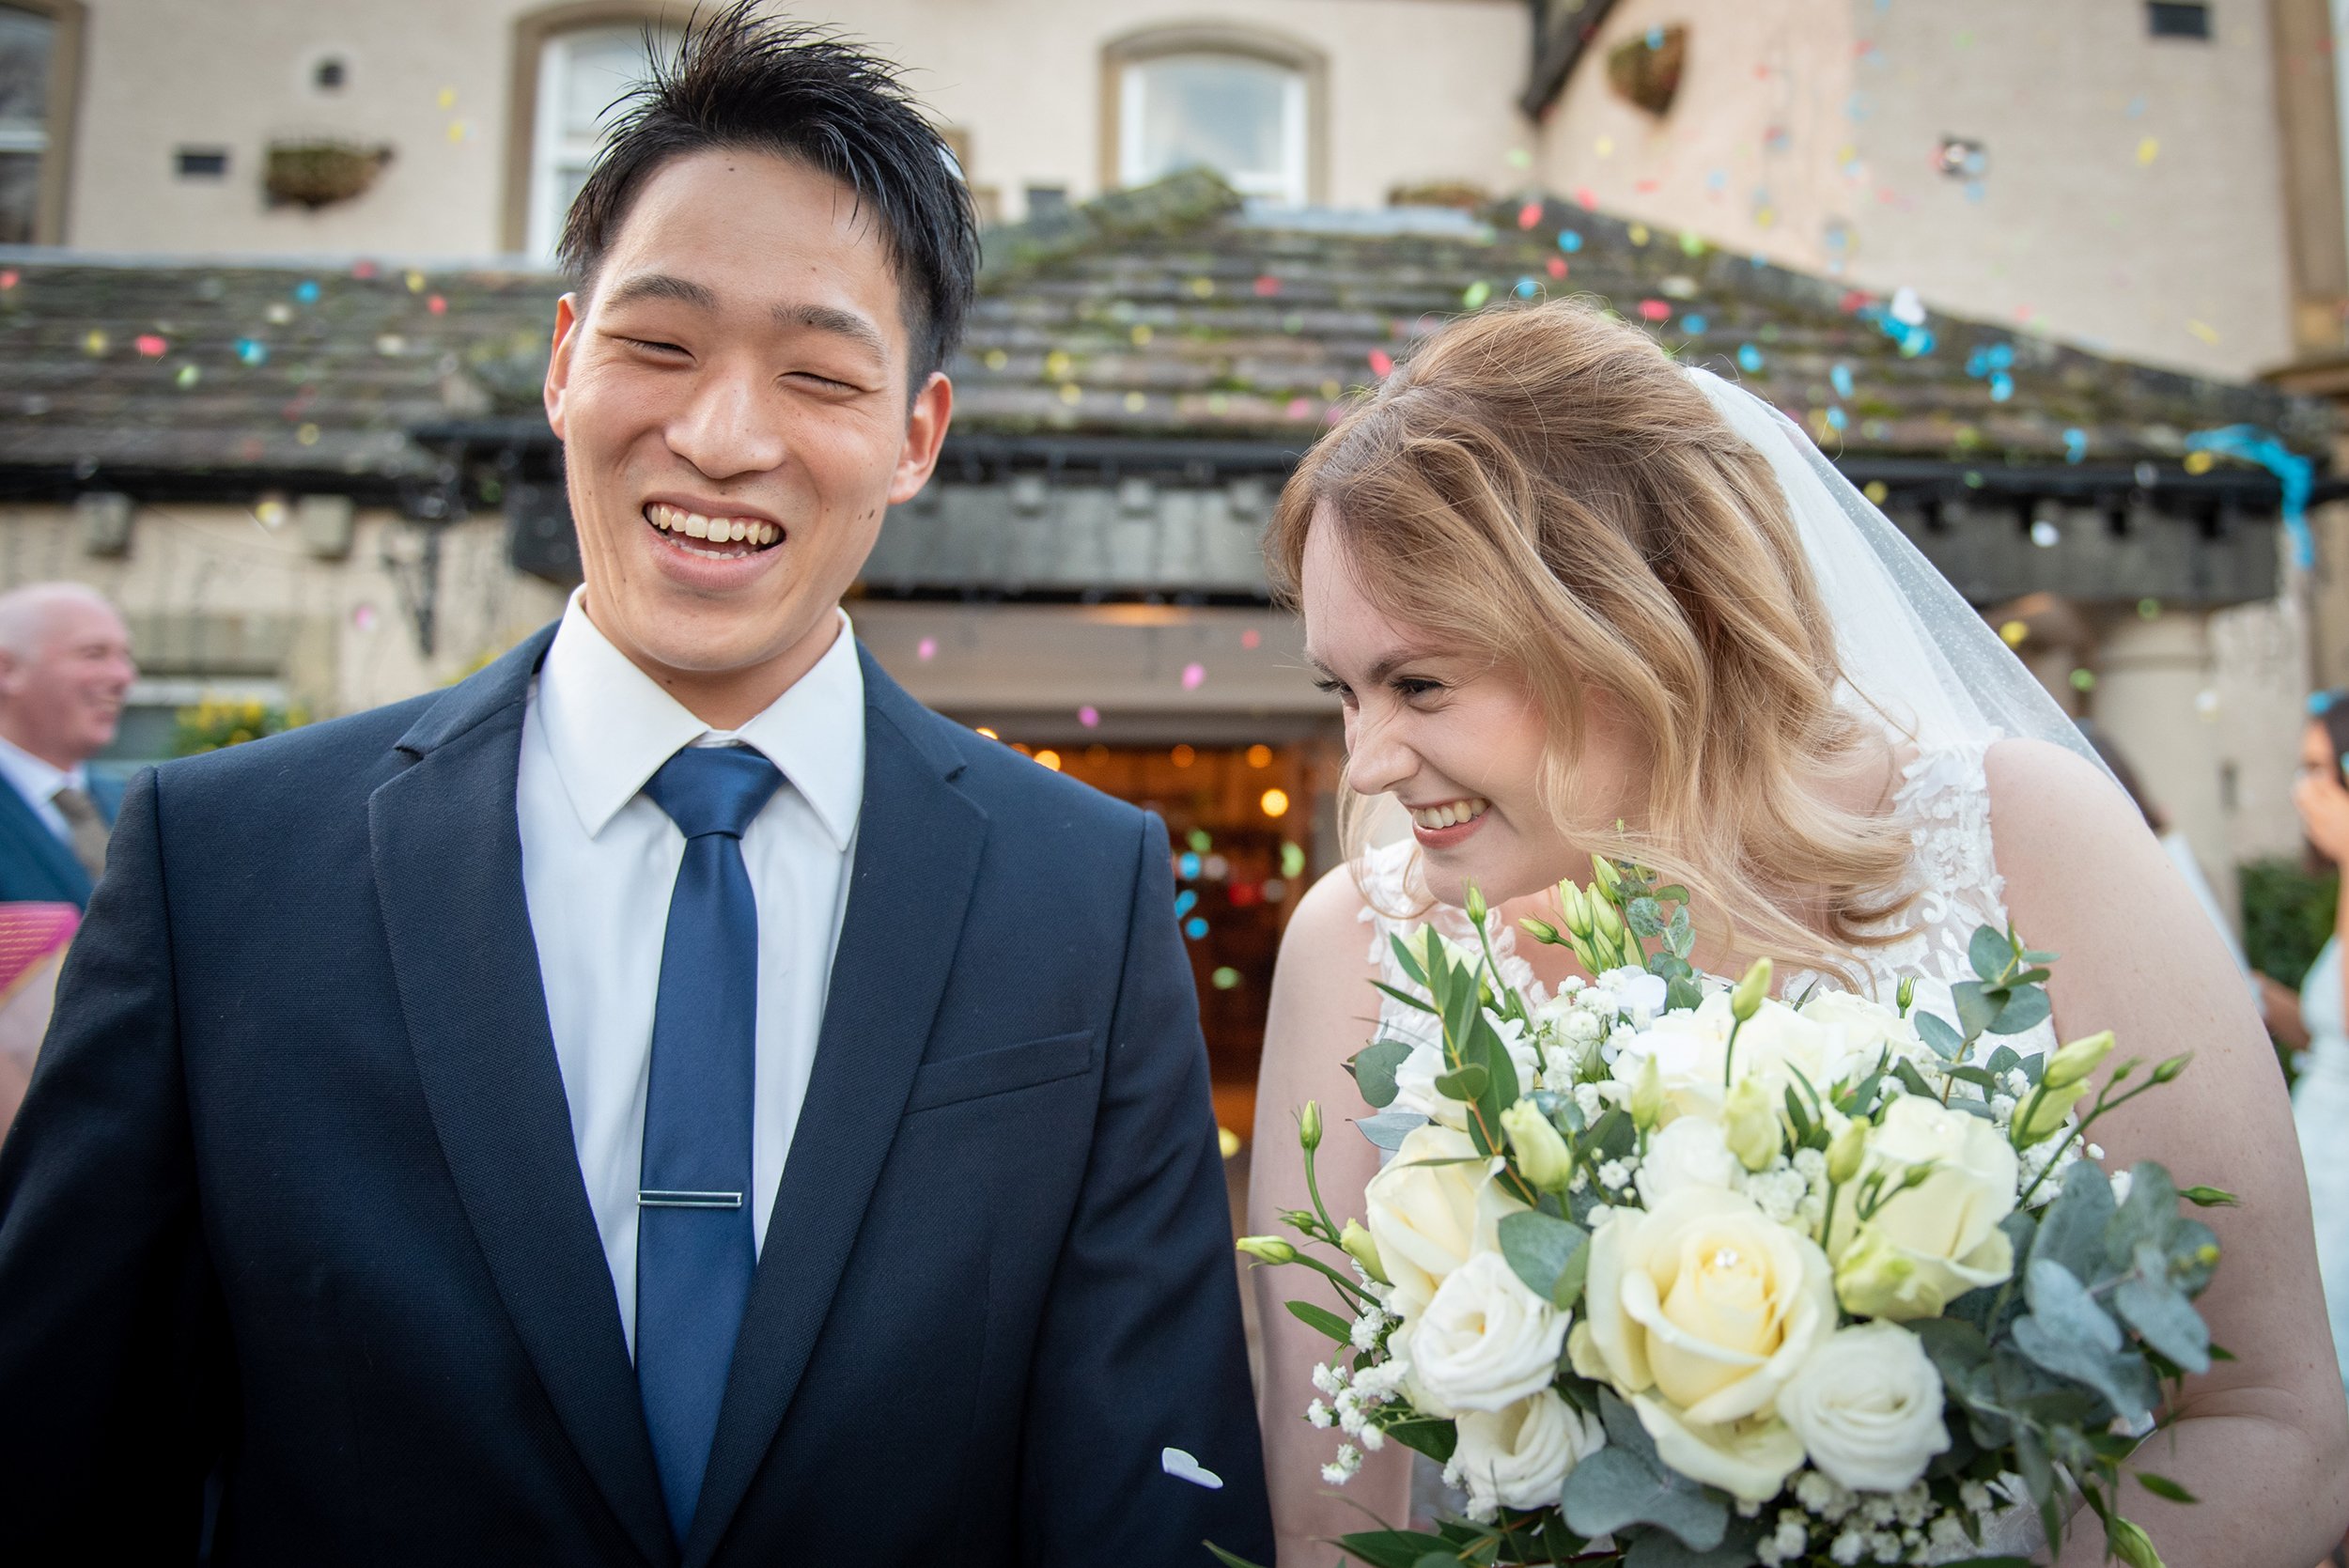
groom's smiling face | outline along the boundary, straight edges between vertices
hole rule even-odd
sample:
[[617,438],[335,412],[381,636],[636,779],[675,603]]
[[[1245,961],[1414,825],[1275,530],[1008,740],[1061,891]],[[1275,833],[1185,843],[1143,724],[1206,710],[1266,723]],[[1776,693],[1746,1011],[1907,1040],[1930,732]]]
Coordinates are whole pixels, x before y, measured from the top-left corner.
[[818,659],[833,637],[833,610],[873,548],[887,506],[910,498],[929,475],[951,408],[951,388],[939,374],[911,388],[910,334],[885,232],[847,186],[804,163],[769,153],[723,148],[679,155],[646,179],[588,285],[561,302],[545,396],[551,424],[562,442],[591,619],[612,643],[709,723],[731,726],[752,718]]

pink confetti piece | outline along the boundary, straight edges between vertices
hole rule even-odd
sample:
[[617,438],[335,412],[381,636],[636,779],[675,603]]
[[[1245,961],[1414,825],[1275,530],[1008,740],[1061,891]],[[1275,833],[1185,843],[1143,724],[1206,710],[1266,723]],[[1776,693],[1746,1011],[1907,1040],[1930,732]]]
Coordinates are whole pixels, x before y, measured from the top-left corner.
[[168,349],[168,341],[161,335],[148,334],[137,336],[134,340],[134,347],[142,356],[153,358],[163,356]]
[[1368,354],[1368,363],[1374,374],[1382,379],[1391,373],[1393,367],[1392,356],[1382,349],[1373,348]]
[[20,280],[19,273],[13,270],[0,271],[0,290],[13,289]]
[[1563,280],[1568,275],[1569,268],[1568,264],[1563,256],[1551,256],[1547,263],[1547,269],[1551,278]]
[[1089,704],[1079,708],[1077,716],[1081,726],[1090,729],[1097,727],[1100,722],[1098,709]]
[[364,281],[371,279],[377,275],[377,264],[371,260],[364,258],[355,261],[350,272],[353,277]]
[[1186,665],[1181,672],[1181,685],[1185,691],[1197,691],[1204,683],[1206,674],[1204,664],[1192,662]]
[[427,307],[429,313],[437,316],[446,314],[447,303],[444,297],[439,294],[433,294],[427,300]]
[[1291,399],[1284,409],[1285,417],[1292,420],[1310,419],[1314,414],[1314,406],[1312,400],[1303,396],[1298,396]]
[[1277,295],[1281,289],[1281,282],[1277,277],[1269,275],[1260,275],[1253,281],[1253,291],[1259,297],[1269,297]]
[[1640,316],[1644,319],[1653,322],[1661,322],[1671,316],[1672,308],[1669,303],[1658,299],[1649,299],[1641,302],[1638,308]]
[[1528,200],[1520,209],[1518,215],[1518,223],[1521,229],[1530,229],[1535,227],[1541,221],[1543,213],[1542,204],[1538,201]]
[[1587,187],[1579,187],[1573,194],[1578,204],[1587,210],[1596,209],[1598,202],[1596,195]]
[[1261,642],[1261,634],[1256,629],[1251,628],[1243,630],[1240,640],[1243,648],[1253,649],[1259,646]]
[[926,663],[934,659],[939,648],[935,638],[926,637],[919,641],[916,651],[918,660]]

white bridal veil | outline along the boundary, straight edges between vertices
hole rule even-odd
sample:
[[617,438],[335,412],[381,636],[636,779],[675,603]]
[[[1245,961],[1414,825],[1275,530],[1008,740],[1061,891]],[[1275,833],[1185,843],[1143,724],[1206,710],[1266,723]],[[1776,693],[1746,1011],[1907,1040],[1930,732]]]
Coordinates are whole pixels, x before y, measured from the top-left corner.
[[1826,612],[1835,631],[1839,660],[1856,696],[1927,749],[2008,737],[2043,739],[2064,747],[2106,770],[2079,730],[2008,646],[1895,525],[1830,463],[1796,424],[1765,400],[1702,368],[1687,371],[1734,430],[1767,459],[1787,499]]

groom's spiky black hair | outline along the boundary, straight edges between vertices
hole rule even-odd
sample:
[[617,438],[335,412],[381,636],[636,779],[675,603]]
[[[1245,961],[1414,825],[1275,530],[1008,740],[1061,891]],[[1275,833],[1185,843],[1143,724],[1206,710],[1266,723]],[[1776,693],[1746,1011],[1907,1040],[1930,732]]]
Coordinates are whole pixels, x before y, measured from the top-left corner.
[[559,259],[585,290],[644,183],[671,159],[708,148],[740,148],[773,153],[809,165],[847,184],[878,218],[901,290],[911,353],[910,382],[916,390],[957,346],[973,289],[977,260],[976,220],[969,194],[942,140],[915,106],[889,63],[818,28],[760,17],[756,0],[735,0],[722,10],[692,23],[674,59],[656,58],[652,78],[630,93],[610,140],[568,211],[558,248]]

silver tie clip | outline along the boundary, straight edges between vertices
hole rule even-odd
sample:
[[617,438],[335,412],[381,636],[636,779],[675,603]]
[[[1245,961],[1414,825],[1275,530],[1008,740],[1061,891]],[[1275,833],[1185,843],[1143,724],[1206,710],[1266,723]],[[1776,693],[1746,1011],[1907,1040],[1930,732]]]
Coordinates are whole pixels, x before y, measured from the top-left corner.
[[707,1191],[655,1189],[640,1189],[636,1199],[640,1208],[669,1208],[723,1210],[740,1209],[744,1196],[739,1191]]

